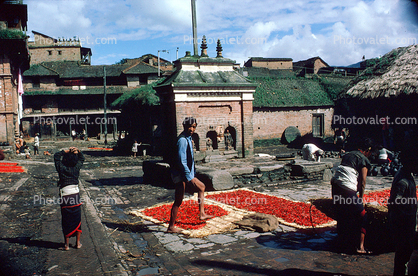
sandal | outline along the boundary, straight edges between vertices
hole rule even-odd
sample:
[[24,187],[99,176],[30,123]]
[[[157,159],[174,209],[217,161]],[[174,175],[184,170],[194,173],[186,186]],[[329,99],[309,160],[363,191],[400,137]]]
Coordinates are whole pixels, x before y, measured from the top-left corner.
[[373,252],[369,250],[365,249],[363,250],[365,251],[362,251],[358,249],[356,250],[357,254],[362,255],[369,255],[373,254]]

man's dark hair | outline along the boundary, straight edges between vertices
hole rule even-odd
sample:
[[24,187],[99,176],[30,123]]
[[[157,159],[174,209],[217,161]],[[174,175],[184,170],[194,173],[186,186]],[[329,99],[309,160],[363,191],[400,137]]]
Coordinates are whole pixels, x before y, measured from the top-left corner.
[[75,167],[78,161],[78,155],[74,153],[70,152],[69,153],[65,153],[63,156],[62,162],[64,166],[69,167]]
[[372,139],[368,138],[362,138],[358,143],[358,149],[365,150],[363,151],[371,150],[373,146],[373,142]]
[[186,117],[183,121],[183,123],[182,123],[184,127],[189,127],[196,123],[197,125],[197,120],[193,117]]

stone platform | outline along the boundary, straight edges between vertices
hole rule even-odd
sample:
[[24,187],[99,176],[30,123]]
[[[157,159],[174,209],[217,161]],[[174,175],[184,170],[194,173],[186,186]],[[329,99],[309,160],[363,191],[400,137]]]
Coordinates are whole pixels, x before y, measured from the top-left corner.
[[[209,154],[203,160],[213,160],[213,162],[196,162],[196,170],[197,176],[207,186],[207,190],[214,191],[228,190],[233,188],[244,187],[249,184],[260,183],[290,182],[295,181],[297,182],[315,180],[324,180],[329,181],[332,176],[331,169],[333,166],[333,162],[316,162],[297,159],[291,160],[279,161],[273,156],[266,154],[259,156],[256,155],[252,157],[239,159],[238,158],[226,160],[225,156],[213,154]],[[170,175],[170,165],[161,161],[143,161],[144,179],[153,183],[173,185]]]

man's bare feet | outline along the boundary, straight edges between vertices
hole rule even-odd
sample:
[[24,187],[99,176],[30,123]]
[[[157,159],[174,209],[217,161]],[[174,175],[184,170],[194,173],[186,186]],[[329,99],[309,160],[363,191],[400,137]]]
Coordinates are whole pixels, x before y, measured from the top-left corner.
[[64,247],[60,247],[58,248],[59,250],[68,251],[70,249],[68,245],[64,245]]
[[178,228],[173,227],[169,227],[166,232],[169,233],[180,233],[182,230]]
[[199,220],[205,220],[213,218],[214,216],[209,215],[205,214],[203,216],[202,214],[199,218],[201,219]]
[[357,254],[365,255],[369,255],[373,253],[373,252],[363,248],[364,249],[357,249]]

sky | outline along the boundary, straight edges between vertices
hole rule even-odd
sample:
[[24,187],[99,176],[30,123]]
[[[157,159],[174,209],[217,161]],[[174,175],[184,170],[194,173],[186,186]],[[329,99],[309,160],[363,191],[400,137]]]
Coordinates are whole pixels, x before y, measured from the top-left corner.
[[[294,62],[318,56],[332,66],[347,66],[361,61],[362,57],[371,58],[382,56],[393,49],[418,43],[418,4],[409,0],[314,0],[196,0],[199,53],[202,36],[206,35],[209,57],[216,57],[216,41],[220,38],[223,49],[223,56],[234,60],[241,65],[251,57],[292,58]],[[193,51],[191,8],[191,0],[23,0],[28,7],[28,34],[33,41],[32,30],[56,38],[71,39],[76,36],[82,42],[82,46],[92,49],[92,65],[114,64],[125,58],[135,58],[150,53],[170,61],[184,56],[186,51]]]

